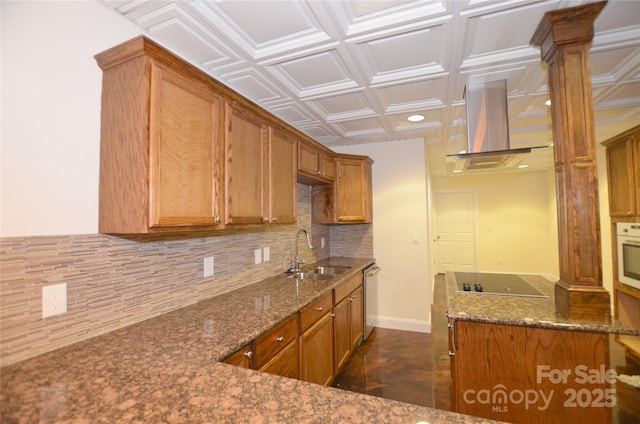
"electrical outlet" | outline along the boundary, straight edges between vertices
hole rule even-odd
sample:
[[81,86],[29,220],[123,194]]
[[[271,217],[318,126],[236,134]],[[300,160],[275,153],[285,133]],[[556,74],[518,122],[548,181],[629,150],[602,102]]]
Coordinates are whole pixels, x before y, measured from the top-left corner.
[[67,283],[61,283],[53,285],[43,286],[42,291],[42,317],[45,318],[61,314],[67,312]]
[[260,264],[262,261],[262,250],[260,249],[255,249],[254,252],[254,263],[256,264]]
[[210,277],[214,275],[214,258],[212,257],[205,257],[204,260],[204,277]]
[[263,262],[266,262],[270,260],[270,248],[268,247],[264,247],[263,250]]

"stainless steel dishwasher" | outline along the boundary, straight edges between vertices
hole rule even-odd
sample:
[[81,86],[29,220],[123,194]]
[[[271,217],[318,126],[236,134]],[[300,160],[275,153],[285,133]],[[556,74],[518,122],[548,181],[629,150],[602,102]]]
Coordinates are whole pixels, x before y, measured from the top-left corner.
[[375,263],[363,270],[364,305],[364,341],[368,338],[374,327],[375,319],[377,316],[378,280],[377,274],[380,270],[382,268]]

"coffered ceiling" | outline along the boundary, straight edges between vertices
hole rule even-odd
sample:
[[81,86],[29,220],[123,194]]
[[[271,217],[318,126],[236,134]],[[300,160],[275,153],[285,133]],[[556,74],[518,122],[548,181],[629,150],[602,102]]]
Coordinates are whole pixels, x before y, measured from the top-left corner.
[[[389,141],[401,148],[404,139],[424,138],[427,142],[428,164],[433,175],[446,175],[446,156],[466,149],[464,88],[467,82],[507,80],[511,148],[549,145],[552,141],[550,112],[547,105],[547,72],[540,58],[540,51],[528,43],[545,12],[587,3],[581,0],[517,0],[511,1],[477,0],[434,1],[411,0],[323,1],[198,1],[102,1],[104,5],[134,23],[148,36],[240,93],[327,146]],[[640,1],[611,0],[595,22],[595,35],[591,51],[591,64],[597,140],[601,141],[640,123]],[[525,161],[531,171],[552,167],[552,149],[536,149]],[[418,113],[427,118],[417,123],[409,122],[406,117]]]

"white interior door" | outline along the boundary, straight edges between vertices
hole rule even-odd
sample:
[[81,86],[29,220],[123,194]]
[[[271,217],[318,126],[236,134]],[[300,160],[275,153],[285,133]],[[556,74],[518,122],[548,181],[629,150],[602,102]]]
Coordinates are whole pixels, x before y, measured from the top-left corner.
[[477,258],[476,249],[477,232],[476,217],[476,199],[475,192],[437,192],[436,197],[436,241],[437,267],[439,274],[448,271],[464,271],[473,272],[477,270],[476,262]]

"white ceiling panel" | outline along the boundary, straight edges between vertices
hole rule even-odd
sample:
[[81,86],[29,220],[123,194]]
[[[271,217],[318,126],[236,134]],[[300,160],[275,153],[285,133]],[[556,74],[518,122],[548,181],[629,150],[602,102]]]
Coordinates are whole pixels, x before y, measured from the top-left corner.
[[359,87],[351,74],[335,50],[303,57],[271,66],[273,74],[280,76],[281,80],[301,99],[321,96]]
[[375,111],[371,107],[367,101],[365,96],[360,92],[332,96],[309,102],[316,106],[316,110],[322,115],[326,122],[331,122],[357,118],[374,115]]

